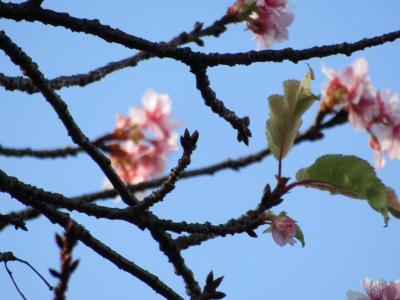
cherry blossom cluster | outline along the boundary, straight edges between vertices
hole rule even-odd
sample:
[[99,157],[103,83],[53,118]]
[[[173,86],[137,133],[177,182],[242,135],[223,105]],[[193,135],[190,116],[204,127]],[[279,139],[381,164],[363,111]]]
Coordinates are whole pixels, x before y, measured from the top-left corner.
[[348,291],[346,295],[348,300],[400,300],[400,280],[393,281],[389,283],[382,279],[378,280],[372,280],[366,277],[362,282],[364,288],[366,292],[366,294],[358,292],[352,291]]
[[390,90],[380,91],[375,89],[372,85],[370,77],[367,73],[368,69],[368,64],[366,58],[359,58],[342,71],[335,70],[325,67],[321,70],[328,76],[329,80],[325,87],[323,99],[321,103],[321,110],[328,111],[340,109],[345,109],[349,115],[349,122],[358,130],[366,130],[370,135],[369,146],[373,149],[376,165],[378,167],[383,167],[386,162],[381,153],[386,153],[392,159],[400,159],[400,114],[397,105],[398,99],[398,95]]
[[228,8],[228,14],[240,21],[245,21],[249,29],[255,33],[254,39],[256,43],[257,50],[271,47],[274,42],[278,42],[286,40],[288,37],[288,32],[287,27],[293,22],[294,16],[291,12],[288,11],[287,4],[287,0],[237,0],[233,5]]
[[148,179],[149,177],[160,174],[164,169],[167,159],[168,153],[177,149],[177,134],[172,130],[178,126],[178,122],[170,117],[171,109],[171,100],[169,96],[165,94],[158,94],[152,90],[148,90],[143,97],[143,107],[132,107],[129,116],[121,115],[117,115],[117,125],[112,134],[113,139],[113,143],[109,144],[107,148],[113,166],[117,173],[124,182],[131,184],[139,183]]

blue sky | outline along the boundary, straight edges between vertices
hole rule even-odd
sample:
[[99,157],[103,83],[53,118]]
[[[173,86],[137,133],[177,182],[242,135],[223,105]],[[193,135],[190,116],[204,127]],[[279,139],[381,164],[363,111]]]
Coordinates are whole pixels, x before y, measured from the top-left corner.
[[[347,289],[361,290],[360,282],[365,276],[392,280],[400,278],[397,265],[400,249],[400,221],[393,218],[386,229],[381,216],[373,211],[366,202],[299,187],[286,196],[284,201],[274,212],[284,210],[299,223],[305,235],[306,245],[278,247],[269,235],[259,234],[259,238],[253,239],[245,235],[215,239],[182,253],[202,286],[208,272],[212,270],[216,276],[225,276],[220,289],[228,295],[227,299],[344,299]],[[198,147],[192,158],[192,169],[258,151],[266,146],[265,125],[268,116],[267,96],[282,92],[282,82],[287,79],[300,79],[307,70],[306,63],[259,63],[248,66],[212,68],[209,73],[213,88],[220,99],[240,116],[250,116],[253,136],[248,147],[236,142],[236,131],[205,107],[187,66],[169,59],[153,59],[140,63],[137,67],[115,72],[101,81],[83,88],[75,87],[59,91],[77,122],[89,137],[94,138],[112,130],[116,113],[127,113],[130,106],[140,105],[142,95],[150,88],[170,95],[173,102],[173,116],[182,122],[180,133],[186,128],[201,132]],[[239,172],[225,170],[214,175],[182,180],[176,184],[176,190],[153,209],[160,217],[186,221],[221,223],[256,206],[266,182],[274,185],[277,163],[272,156]],[[296,19],[289,29],[289,41],[274,45],[273,49],[288,47],[297,49],[346,41],[350,42],[399,29],[400,2],[396,0],[376,1],[290,1]],[[202,21],[206,26],[224,14],[231,1],[45,1],[44,7],[67,12],[76,17],[95,18],[101,22],[153,41],[167,40],[183,30],[191,30],[195,21]],[[116,44],[108,44],[98,38],[40,24],[0,20],[0,27],[34,59],[48,78],[85,72],[102,65],[132,55],[132,51]],[[29,95],[18,92],[11,93],[0,88],[0,143],[5,146],[18,147],[50,148],[73,144],[57,116],[40,94]],[[104,175],[87,155],[82,154],[75,158],[49,160],[0,158],[0,169],[28,183],[71,196],[100,190]],[[160,299],[150,288],[98,256],[80,243],[73,255],[82,261],[71,281],[68,295],[70,299]],[[103,221],[73,213],[73,217],[86,226],[93,234],[160,278],[184,296],[184,285],[148,233],[119,222]],[[10,227],[0,233],[0,251],[13,251],[15,255],[29,261],[50,278],[47,268],[58,268],[58,254],[53,235],[62,229],[43,218],[28,223],[29,232],[17,231]],[[374,163],[366,132],[355,131],[349,124],[326,131],[325,139],[314,143],[307,142],[293,148],[284,162],[284,175],[293,177],[297,170],[312,163],[320,155],[328,153],[353,154]],[[390,88],[400,93],[399,60],[399,40],[378,47],[355,53],[349,57],[342,55],[307,61],[317,74],[312,90],[319,94],[326,79],[320,70],[322,63],[340,70],[360,56],[367,57],[373,85],[379,89]],[[255,45],[243,23],[231,26],[219,39],[204,38],[206,47],[190,46],[204,52],[240,52],[254,49]],[[15,276],[28,299],[44,299],[52,297],[31,271],[18,264],[10,263]],[[389,161],[387,166],[376,171],[382,180],[399,192],[399,161]],[[0,283],[1,299],[20,299],[4,269],[0,267]],[[0,214],[24,208],[5,194],[1,194]],[[0,52],[0,72],[19,77],[20,71]],[[304,117],[304,128],[311,124],[319,107],[316,103]],[[181,152],[170,156],[167,170],[174,166]],[[115,206],[122,207],[121,203],[109,202]]]

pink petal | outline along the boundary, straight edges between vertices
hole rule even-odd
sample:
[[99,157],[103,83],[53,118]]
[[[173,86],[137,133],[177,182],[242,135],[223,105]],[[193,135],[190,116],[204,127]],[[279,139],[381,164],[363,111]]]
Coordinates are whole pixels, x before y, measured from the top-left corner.
[[287,241],[285,236],[280,232],[276,230],[272,229],[272,236],[274,240],[278,245],[282,247],[283,246],[287,244]]
[[365,121],[362,115],[358,113],[353,109],[349,109],[349,114],[348,119],[349,117],[349,122],[352,124],[355,129],[360,130],[366,129],[367,126]]
[[143,97],[143,104],[145,109],[151,114],[159,116],[165,116],[170,114],[171,110],[171,101],[169,96],[165,94],[158,94],[153,90],[148,90]]
[[332,79],[338,76],[338,75],[337,71],[328,67],[324,65],[322,65],[321,69],[322,73],[324,73],[328,78]]
[[374,150],[375,165],[377,168],[381,168],[385,166],[386,162],[386,161],[382,156],[381,151],[377,150]]
[[360,57],[354,61],[352,65],[354,76],[358,77],[362,77],[367,76],[368,68],[368,63],[366,58],[364,57]]
[[145,127],[146,125],[149,121],[146,115],[146,113],[144,109],[143,108],[133,107],[130,110],[130,114],[129,114],[131,121],[132,124],[135,124],[141,127]]
[[388,156],[392,159],[400,159],[400,140],[399,138],[395,140],[394,140],[390,149],[388,152]]

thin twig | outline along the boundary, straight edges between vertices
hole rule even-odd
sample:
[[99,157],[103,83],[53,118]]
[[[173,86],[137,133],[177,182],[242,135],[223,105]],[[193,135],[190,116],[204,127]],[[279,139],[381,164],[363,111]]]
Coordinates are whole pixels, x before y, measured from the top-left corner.
[[59,280],[57,285],[54,291],[54,300],[62,300],[66,299],[65,294],[67,290],[69,280],[72,274],[75,270],[79,264],[79,260],[72,260],[72,249],[76,246],[77,242],[76,238],[71,230],[71,227],[67,227],[62,237],[57,234],[55,236],[56,242],[60,249],[60,256],[61,268],[60,272],[50,269],[49,272]]
[[221,100],[217,99],[216,93],[212,89],[210,86],[210,82],[207,73],[207,68],[202,65],[191,65],[191,72],[195,75],[196,81],[196,88],[200,91],[206,105],[210,107],[214,113],[218,114],[222,118],[231,124],[232,127],[238,131],[237,138],[239,142],[243,141],[247,146],[249,142],[249,139],[252,135],[249,128],[250,122],[249,117],[245,117],[241,118],[237,116],[234,112],[227,108]]
[[8,274],[10,277],[16,289],[21,297],[22,298],[25,300],[27,300],[27,299],[18,286],[14,278],[10,269],[8,268],[7,263],[8,262],[4,261],[4,265]]
[[192,152],[196,149],[196,145],[199,135],[199,134],[196,130],[191,136],[187,128],[184,134],[181,138],[181,144],[184,150],[182,155],[178,162],[177,166],[173,168],[165,181],[161,185],[157,190],[153,191],[150,195],[146,197],[138,204],[133,208],[136,210],[146,210],[158,202],[162,201],[166,195],[174,189],[176,181],[180,178],[183,172],[191,162],[191,158]]
[[58,149],[52,149],[46,150],[42,149],[38,150],[39,149],[25,148],[16,148],[4,147],[0,144],[0,155],[14,157],[23,157],[46,158],[64,158],[70,156],[75,156],[79,153],[85,151],[80,147],[66,147]]
[[53,290],[53,286],[36,270],[30,263],[24,260],[17,258],[15,258],[15,260],[25,264],[33,270],[42,280],[46,285],[49,289],[49,290]]
[[53,286],[33,267],[30,263],[22,259],[18,258],[11,252],[0,252],[0,262],[3,261],[3,262],[16,261],[20,262],[26,265],[42,280],[49,289],[49,290],[53,290]]
[[[16,148],[4,147],[0,145],[0,155],[15,157],[31,157],[44,159],[51,158],[64,158],[70,156],[75,156],[81,152],[86,152],[83,148],[79,146],[67,146],[62,148],[50,149],[43,149],[21,148]],[[115,139],[113,134],[107,134],[95,139],[91,143],[104,151],[107,151],[107,147],[105,144],[105,142]]]

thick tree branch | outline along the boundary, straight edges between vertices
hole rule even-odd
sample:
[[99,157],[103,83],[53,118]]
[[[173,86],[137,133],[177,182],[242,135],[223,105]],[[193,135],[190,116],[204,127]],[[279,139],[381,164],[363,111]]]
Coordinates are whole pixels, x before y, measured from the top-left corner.
[[18,4],[6,3],[0,2],[0,17],[11,19],[18,21],[39,21],[47,25],[60,26],[64,27],[76,32],[81,32],[94,35],[103,39],[108,42],[120,44],[131,49],[136,49],[148,52],[159,57],[169,57],[183,62],[189,65],[199,64],[206,66],[228,65],[233,66],[239,64],[247,65],[258,62],[281,62],[287,60],[297,63],[299,61],[317,57],[323,57],[340,54],[350,55],[354,52],[393,41],[400,38],[400,31],[395,31],[371,38],[365,38],[353,43],[344,43],[313,47],[308,49],[296,50],[289,48],[278,50],[274,50],[252,51],[240,53],[227,53],[223,54],[215,53],[211,53],[207,54],[193,51],[189,48],[179,48],[168,46],[164,43],[155,43],[126,33],[122,31],[100,23],[98,20],[92,20],[75,18],[65,13],[58,13],[50,10]]
[[148,227],[152,235],[159,243],[161,251],[169,258],[170,262],[174,265],[176,273],[184,278],[186,286],[187,292],[191,297],[197,297],[200,293],[200,289],[197,282],[195,281],[191,270],[187,268],[181,255],[178,246],[164,230],[170,230],[178,232],[185,231],[199,233],[217,234],[223,236],[237,233],[246,232],[252,236],[256,234],[252,231],[264,222],[263,213],[267,210],[281,202],[279,191],[277,190],[271,193],[267,187],[258,208],[248,212],[237,219],[232,219],[225,224],[216,226],[209,224],[188,224],[184,222],[179,223],[166,220],[160,220],[155,217],[146,217],[145,220],[139,221],[137,215],[132,213],[132,208],[121,209],[102,207],[88,203],[78,203],[74,201],[66,199],[63,195],[46,192],[32,186],[24,184],[14,177],[10,177],[0,170],[0,190],[8,193],[23,203],[33,207],[49,217],[45,211],[53,210],[55,214],[67,216],[66,214],[57,212],[54,205],[64,207],[68,209],[80,211],[98,217],[104,217],[110,219],[116,219],[125,220],[134,224],[143,223],[149,223],[146,225],[141,225]]
[[[179,233],[184,232],[219,236],[223,236],[237,234],[245,232],[254,237],[253,229],[254,230],[265,222],[263,213],[275,205],[279,203],[279,195],[275,192],[264,197],[256,209],[250,210],[238,218],[232,219],[223,224],[218,225],[214,225],[208,222],[203,224],[199,223],[175,222],[171,220],[161,220],[153,215],[139,216],[130,208],[122,209],[105,207],[94,204],[87,203],[67,198],[63,195],[42,190],[38,188],[24,183],[13,177],[9,176],[0,169],[0,189],[5,191],[18,199],[30,194],[31,199],[37,203],[47,204],[54,208],[60,207],[73,211],[77,211],[98,218],[105,218],[111,220],[123,220],[129,223],[137,225],[142,228],[150,228],[151,232],[156,232],[156,236],[165,231],[171,231]],[[173,248],[178,246],[162,238],[166,245],[162,247]],[[12,193],[10,187],[12,185]]]
[[[68,76],[60,76],[48,81],[49,84],[55,91],[64,87],[79,86],[83,87],[92,83],[99,81],[108,75],[116,71],[129,67],[134,67],[142,61],[149,59],[155,56],[150,53],[142,51],[130,57],[118,61],[112,62],[85,73]],[[203,41],[199,38],[207,36],[213,36],[217,37],[227,29],[226,26],[237,21],[228,15],[224,15],[224,16],[212,23],[210,26],[203,28],[203,23],[197,22],[195,25],[193,30],[189,32],[183,32],[164,44],[170,46],[177,46],[192,42],[202,45]],[[0,72],[0,85],[4,86],[5,89],[11,91],[18,90],[32,94],[38,92],[37,88],[30,80],[23,77],[10,77]]]
[[[12,184],[13,193],[10,195],[22,197],[29,194],[34,201],[50,205],[54,208],[63,208],[71,211],[75,211],[99,218],[104,218],[110,220],[123,220],[129,223],[134,224],[143,229],[148,228],[164,231],[171,231],[179,233],[184,232],[195,233],[214,234],[222,236],[251,231],[263,223],[262,213],[273,206],[262,206],[265,208],[258,208],[254,210],[250,210],[238,218],[230,220],[224,224],[214,225],[208,222],[203,224],[199,223],[175,222],[171,220],[162,220],[151,214],[139,215],[131,208],[122,209],[106,207],[72,199],[57,193],[48,192],[28,184],[22,182],[15,178],[9,176],[0,169],[0,187],[5,189]],[[269,203],[278,203],[272,199],[268,199]],[[4,191],[9,193],[9,189]]]

